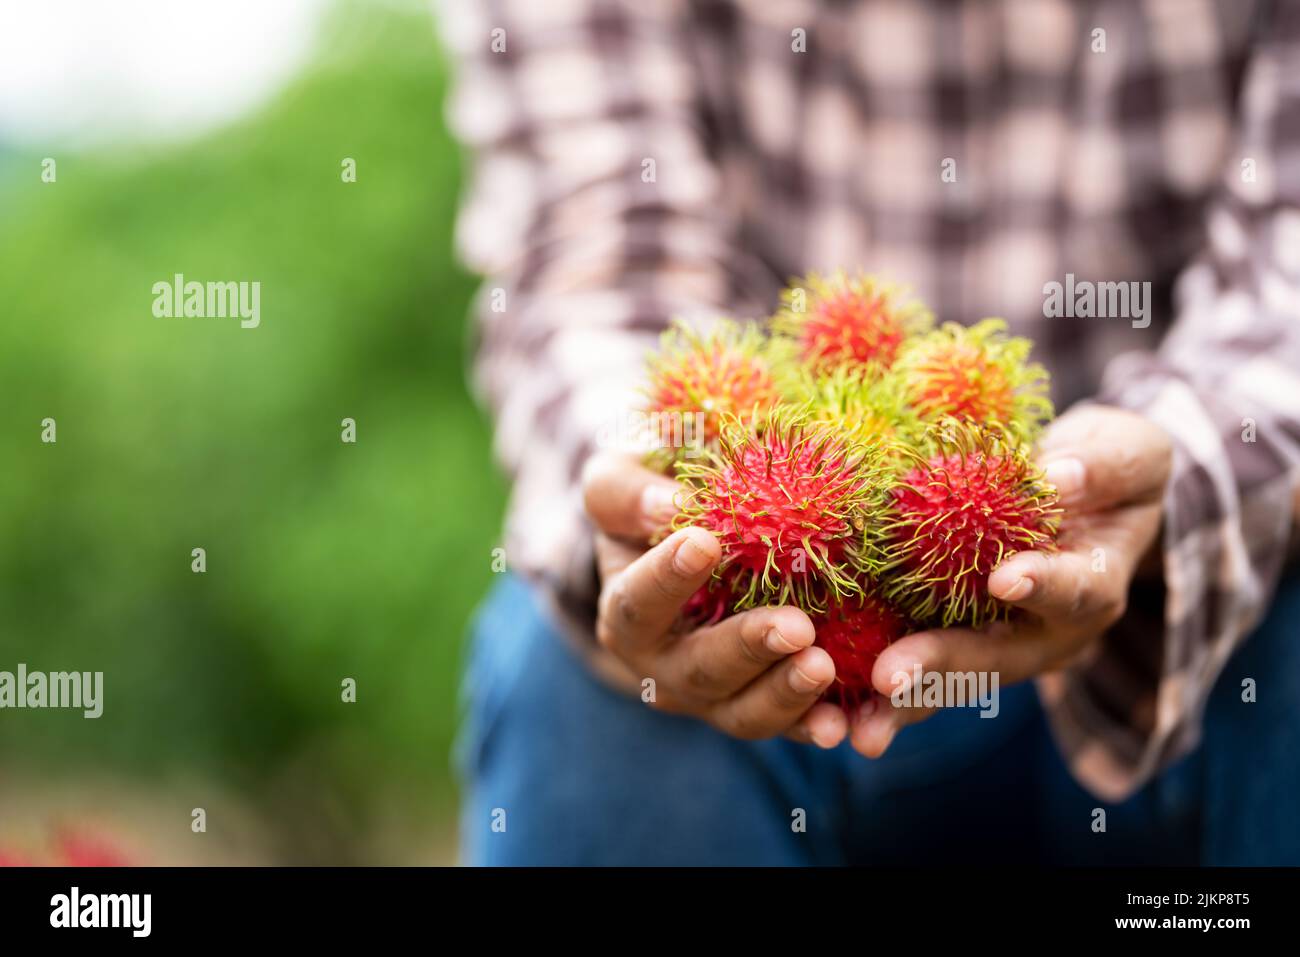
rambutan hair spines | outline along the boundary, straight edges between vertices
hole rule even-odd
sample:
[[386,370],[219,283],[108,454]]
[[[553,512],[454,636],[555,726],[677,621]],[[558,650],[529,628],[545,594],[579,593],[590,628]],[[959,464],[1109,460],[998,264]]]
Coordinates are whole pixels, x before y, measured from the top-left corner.
[[1056,493],[1029,458],[1028,449],[1003,430],[949,418],[932,425],[928,435],[929,454],[912,452],[912,464],[892,490],[892,518],[880,527],[881,549],[892,556],[884,593],[918,620],[977,627],[1004,614],[1007,607],[989,595],[987,576],[1002,560],[1024,549],[1054,549],[1060,517]]
[[879,522],[889,491],[882,444],[855,442],[828,423],[813,421],[805,410],[777,405],[755,424],[727,416],[720,434],[718,450],[704,461],[678,461],[677,473],[690,489],[673,528],[695,525],[712,530],[721,540],[723,557],[717,574],[735,577],[736,611],[760,604],[795,603],[808,612],[824,611],[829,601],[860,594],[859,576],[875,562],[875,551],[864,547],[867,528]]
[[839,366],[829,371],[816,374],[806,370],[794,380],[787,392],[805,403],[812,418],[835,424],[856,442],[885,444],[887,456],[895,462],[901,461],[904,449],[916,447],[923,440],[926,428],[909,405],[901,378],[891,372],[878,375],[861,367]]
[[836,678],[824,697],[838,704],[847,712],[851,712],[875,694],[871,678],[876,659],[892,643],[912,631],[912,622],[902,611],[881,596],[877,587],[865,581],[861,594],[831,603],[825,613],[813,617],[816,634],[815,644],[828,652],[835,666]]
[[648,358],[645,413],[649,414],[653,464],[665,466],[684,456],[696,455],[716,445],[723,418],[729,415],[746,421],[762,415],[782,398],[766,355],[769,343],[759,325],[719,318],[708,331],[700,331],[677,319],[661,337],[660,349]]
[[1005,320],[988,317],[968,327],[952,322],[908,341],[900,350],[895,368],[904,382],[908,400],[922,421],[937,422],[948,417],[999,428],[1018,440],[1032,441],[1053,413],[1053,405],[1048,395],[1048,374],[1042,366],[1027,360],[1033,344],[1026,338],[1008,336]]
[[849,275],[838,270],[826,278],[812,272],[802,279],[795,279],[782,294],[781,306],[772,320],[773,331],[779,339],[793,345],[798,361],[815,371],[825,371],[843,365],[862,367],[878,374],[891,366],[905,340],[929,328],[934,318],[924,304],[908,297],[903,289],[866,274]]

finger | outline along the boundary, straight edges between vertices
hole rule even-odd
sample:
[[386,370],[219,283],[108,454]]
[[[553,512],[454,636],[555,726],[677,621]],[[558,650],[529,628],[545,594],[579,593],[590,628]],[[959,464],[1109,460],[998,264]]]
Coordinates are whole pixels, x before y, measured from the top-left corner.
[[884,754],[902,728],[930,717],[936,710],[932,708],[895,708],[889,699],[875,696],[854,712],[851,725],[850,739],[852,747],[863,756],[874,759]]
[[786,732],[812,707],[834,679],[835,669],[830,655],[818,646],[802,650],[769,670],[739,694],[715,706],[711,712],[711,718],[718,727],[732,736],[747,739],[767,738]]
[[849,726],[848,719],[841,707],[830,702],[822,701],[813,705],[786,734],[791,740],[813,744],[824,749],[830,749],[839,745],[848,734]]
[[[1054,646],[1040,629],[1001,623],[984,631],[956,628],[910,635],[888,647],[878,658],[871,678],[878,693],[852,716],[850,737],[853,748],[871,759],[883,755],[901,729],[928,719],[945,707],[978,707],[987,714],[997,716],[1000,685],[1021,681],[1044,669],[1045,650]],[[929,683],[937,680],[942,691],[937,704],[931,700]]]
[[648,551],[643,545],[633,545],[598,532],[595,537],[595,554],[599,576],[602,582],[609,581]]
[[686,688],[707,700],[720,700],[734,695],[768,669],[773,663],[812,645],[815,638],[814,626],[806,614],[795,606],[777,606],[753,609],[692,633],[669,653],[665,666],[675,680],[673,686]]
[[950,684],[963,695],[963,702],[943,701],[945,706],[970,702],[973,696],[977,701],[981,679],[986,690],[1022,681],[1046,669],[1067,642],[1053,640],[1044,629],[1023,623],[1013,626],[1001,623],[986,630],[953,628],[915,633],[894,642],[880,653],[872,672],[872,686],[891,703],[908,704],[917,700],[917,692],[932,673],[942,677],[946,689]]
[[[1123,601],[1124,593],[1117,583],[1129,581],[1127,571],[1118,567],[1105,572],[1096,571],[1091,555],[1067,550],[1053,553],[1026,551],[1015,554],[998,565],[989,576],[988,589],[994,597],[1052,621],[1094,620],[1114,612],[1116,605]],[[1127,564],[1120,555],[1112,556],[1116,564]]]
[[629,457],[610,452],[600,452],[590,458],[584,467],[581,481],[585,509],[597,528],[610,535],[634,541],[644,542],[667,528],[677,511],[674,496],[681,487],[674,480],[645,468]]
[[1103,406],[1078,407],[1051,424],[1039,444],[1038,460],[1044,469],[1046,481],[1055,486],[1062,505],[1081,510],[1098,510],[1121,504],[1156,501],[1161,498],[1171,470],[1172,446],[1167,433],[1148,419],[1125,410]]
[[667,632],[678,616],[682,605],[708,578],[721,556],[720,544],[712,534],[700,528],[684,528],[648,551],[607,582],[601,593],[597,624],[597,638],[601,645],[623,656],[634,655],[665,640]]

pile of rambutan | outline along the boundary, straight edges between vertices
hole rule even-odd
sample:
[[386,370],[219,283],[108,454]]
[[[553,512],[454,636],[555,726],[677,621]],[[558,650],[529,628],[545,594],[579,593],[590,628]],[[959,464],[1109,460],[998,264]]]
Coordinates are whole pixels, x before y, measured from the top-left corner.
[[826,696],[851,711],[872,694],[871,674],[875,659],[888,644],[921,627],[988,624],[1009,612],[987,589],[988,575],[1000,561],[1022,549],[1053,549],[1060,516],[1055,493],[1031,460],[1032,444],[1053,414],[1046,370],[1029,360],[1030,341],[1010,335],[1003,320],[989,318],[967,327],[950,322],[936,328],[931,310],[901,289],[871,276],[838,274],[797,279],[783,294],[777,314],[764,321],[715,320],[705,331],[677,322],[649,362],[645,409],[655,426],[647,461],[678,478],[687,489],[672,527],[700,526],[718,535],[724,556],[712,577],[683,610],[689,624],[700,625],[764,604],[795,604],[809,614],[838,674]]

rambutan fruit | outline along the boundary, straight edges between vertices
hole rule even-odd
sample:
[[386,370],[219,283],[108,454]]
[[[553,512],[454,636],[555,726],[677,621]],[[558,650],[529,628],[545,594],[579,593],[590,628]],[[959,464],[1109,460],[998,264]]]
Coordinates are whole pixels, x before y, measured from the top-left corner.
[[947,417],[1000,427],[1019,440],[1032,440],[1054,412],[1048,393],[1048,374],[1040,364],[1027,362],[1032,344],[1024,337],[1008,337],[1004,320],[989,317],[968,328],[953,322],[904,343],[895,366],[903,380],[908,400],[921,418],[929,423]]
[[894,515],[879,528],[883,548],[891,555],[891,564],[884,588],[885,595],[920,621],[937,621],[944,627],[959,623],[977,627],[1004,614],[1006,607],[988,593],[987,576],[1004,559],[1023,549],[1053,549],[1061,511],[1056,505],[1056,493],[1029,459],[1026,449],[1002,431],[948,418],[930,429],[930,456],[915,452],[913,464],[891,491]]
[[37,858],[18,851],[0,848],[0,867],[28,867],[49,865],[71,867],[120,867],[131,866],[131,860],[113,845],[98,834],[61,829],[54,842],[54,855],[46,854]]
[[676,472],[689,488],[673,528],[692,525],[707,528],[719,537],[723,554],[718,573],[735,575],[735,611],[761,604],[794,603],[808,612],[825,611],[828,599],[838,600],[860,593],[859,570],[871,567],[877,558],[867,546],[866,529],[878,523],[888,495],[882,445],[854,442],[827,423],[812,421],[804,411],[778,405],[757,422],[749,423],[730,417],[724,420],[718,451],[702,461],[680,460]]
[[699,332],[679,320],[663,335],[659,352],[649,357],[645,412],[651,416],[651,444],[667,454],[668,461],[681,457],[688,449],[697,452],[715,445],[724,415],[747,419],[762,415],[781,398],[765,355],[766,339],[759,326],[720,319],[708,332]]
[[806,372],[792,393],[801,401],[805,402],[812,418],[835,425],[853,440],[863,444],[882,443],[893,459],[900,459],[903,449],[916,446],[924,438],[925,428],[908,403],[901,378],[891,373],[875,377],[859,367],[840,366],[829,372],[815,375]]
[[713,625],[732,614],[736,597],[737,568],[734,566],[710,577],[684,604],[681,613],[681,622],[688,630]]
[[120,867],[129,866],[129,861],[118,849],[100,836],[81,832],[62,831],[56,840],[63,865],[77,867]]
[[892,365],[904,341],[930,327],[934,318],[922,303],[906,298],[901,289],[867,275],[837,272],[826,278],[811,272],[806,278],[795,280],[782,294],[782,305],[771,322],[778,339],[792,344],[799,361],[817,371],[824,371],[842,365],[855,365],[883,371]]
[[880,596],[872,586],[866,585],[858,596],[831,603],[825,614],[812,617],[816,632],[815,644],[827,651],[835,665],[835,680],[824,697],[838,704],[847,711],[851,711],[873,695],[871,675],[878,656],[890,644],[912,631],[913,624],[906,614]]

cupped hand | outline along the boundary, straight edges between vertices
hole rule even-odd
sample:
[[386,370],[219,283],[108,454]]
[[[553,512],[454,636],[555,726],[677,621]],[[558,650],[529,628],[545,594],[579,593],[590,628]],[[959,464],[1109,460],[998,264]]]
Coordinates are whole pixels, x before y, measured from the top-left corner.
[[936,708],[906,706],[917,699],[902,692],[917,673],[998,673],[999,688],[1086,660],[1108,629],[1124,615],[1130,584],[1141,561],[1157,542],[1161,520],[1161,502],[1171,467],[1171,444],[1165,432],[1145,418],[1119,409],[1096,405],[1079,407],[1053,422],[1039,444],[1037,457],[1049,481],[1057,487],[1064,512],[1056,551],[1024,551],[1005,559],[988,577],[989,592],[1021,612],[982,631],[959,627],[929,630],[905,636],[882,652],[873,668],[872,683],[879,693],[853,717],[852,747],[870,758],[883,754],[900,729],[931,716]]
[[651,547],[648,543],[669,524],[676,512],[677,483],[617,453],[600,453],[589,461],[583,475],[584,506],[597,529],[596,552],[601,584],[596,634],[601,649],[622,664],[623,681],[656,708],[672,713],[694,716],[737,738],[756,739],[782,735],[828,748],[838,745],[848,733],[848,719],[837,706],[817,700],[834,680],[834,666],[828,653],[814,646],[814,628],[806,613],[791,605],[756,608],[691,631],[677,628],[684,603],[707,581],[722,555],[717,538],[702,528],[682,528]]

